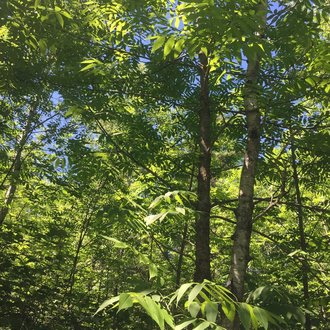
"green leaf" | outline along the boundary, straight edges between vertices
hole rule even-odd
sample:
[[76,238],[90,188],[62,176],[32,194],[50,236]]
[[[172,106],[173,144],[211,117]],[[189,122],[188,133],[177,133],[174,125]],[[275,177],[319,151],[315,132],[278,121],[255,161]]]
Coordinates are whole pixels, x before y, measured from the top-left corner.
[[238,307],[238,311],[239,317],[243,325],[246,330],[250,330],[252,324],[253,329],[257,329],[258,326],[256,317],[254,315],[252,306],[246,303],[240,303]]
[[254,301],[258,299],[260,297],[267,292],[268,292],[268,287],[264,286],[260,287],[257,287],[259,288],[255,289],[251,295],[251,297],[253,300]]
[[184,205],[183,201],[178,193],[174,195],[175,200],[179,203],[179,204]]
[[177,293],[177,306],[182,297],[186,292],[194,283],[186,283],[182,285],[181,286],[178,290]]
[[150,215],[144,218],[145,221],[147,225],[151,225],[153,223],[157,220],[159,219],[162,220],[167,214],[167,212],[163,213],[160,213],[152,215]]
[[208,55],[208,51],[207,47],[201,47],[201,52],[203,52],[207,57]]
[[317,84],[316,83],[312,77],[309,77],[304,80],[313,87]]
[[154,201],[150,204],[149,209],[153,209],[154,208],[160,204],[163,198],[163,196],[158,196],[158,197],[154,199]]
[[108,236],[100,235],[104,238],[112,242],[113,244],[114,242],[114,247],[117,248],[122,248],[124,249],[129,248],[129,245],[123,242],[111,237],[106,237]]
[[73,18],[71,14],[69,12],[62,10],[61,12],[62,16],[67,17],[65,18],[72,19]]
[[192,317],[196,318],[198,314],[201,309],[201,307],[199,303],[195,302],[191,302],[188,307],[188,310]]
[[198,325],[198,326],[193,329],[194,330],[203,330],[207,328],[212,325],[211,323],[207,321],[203,321],[203,322]]
[[45,40],[46,39],[40,39],[38,42],[39,47],[42,54],[44,55],[46,52],[47,48],[47,44]]
[[96,63],[91,63],[89,64],[80,70],[80,72],[86,71],[95,67],[96,65]]
[[94,314],[95,315],[107,307],[111,305],[112,305],[116,304],[119,300],[119,296],[115,296],[117,297],[113,297],[104,301],[97,310]]
[[203,288],[204,285],[200,283],[196,284],[194,288],[193,288],[189,294],[188,299],[188,301],[193,301],[197,296]]
[[192,319],[194,320],[189,320],[182,323],[176,326],[175,326],[174,330],[181,330],[185,328],[196,321],[196,319]]
[[59,12],[55,12],[55,15],[59,23],[62,28],[64,27],[64,21],[62,16]]
[[133,301],[129,293],[122,293],[121,295],[120,293],[119,300],[118,311],[127,309],[133,306]]
[[206,319],[211,322],[216,322],[216,320],[218,313],[218,304],[214,302],[212,302],[206,301],[205,303],[204,301],[205,306],[204,311],[205,311]]
[[174,26],[177,30],[178,29],[180,25],[180,21],[181,21],[179,17],[176,17],[175,19]]
[[166,37],[164,36],[159,36],[153,44],[151,51],[153,53],[157,50],[162,47],[165,41]]
[[232,322],[233,322],[235,317],[236,311],[235,306],[234,304],[229,302],[225,300],[223,301],[221,301],[221,307],[226,317]]
[[175,43],[175,37],[173,36],[171,36],[166,42],[164,46],[164,58],[165,58],[169,55],[172,50]]
[[149,263],[149,279],[151,279],[157,276],[158,274],[158,270],[155,264],[151,263],[150,265]]
[[173,318],[165,309],[161,309],[162,314],[165,321],[173,330],[175,327],[175,326]]
[[253,307],[253,311],[258,321],[262,326],[263,328],[267,330],[268,328],[268,319],[269,317],[267,313],[268,312],[263,309],[258,307]]
[[179,213],[185,215],[186,213],[184,208],[180,207],[176,207],[175,210]]
[[145,298],[146,304],[146,309],[148,313],[156,323],[157,323],[161,330],[165,329],[164,328],[164,322],[165,320],[163,314],[159,305],[150,298],[151,297],[146,296]]

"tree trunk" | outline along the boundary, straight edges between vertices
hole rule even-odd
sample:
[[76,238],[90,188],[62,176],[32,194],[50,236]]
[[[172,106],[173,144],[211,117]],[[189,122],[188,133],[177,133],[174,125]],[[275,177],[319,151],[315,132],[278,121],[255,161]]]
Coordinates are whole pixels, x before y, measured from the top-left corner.
[[211,279],[210,262],[210,208],[211,210],[210,193],[211,165],[211,120],[209,96],[208,81],[209,69],[207,56],[201,52],[199,56],[200,62],[200,86],[201,90],[200,95],[199,124],[199,146],[200,150],[198,180],[197,199],[197,212],[195,224],[196,235],[195,268],[194,281],[201,282],[205,279]]
[[14,158],[13,162],[3,183],[3,185],[8,177],[9,181],[9,185],[7,189],[3,203],[0,209],[0,228],[5,220],[8,214],[15,195],[20,175],[21,168],[22,162],[22,156],[23,150],[31,133],[31,128],[34,117],[36,111],[35,107],[31,106],[26,123],[24,130],[20,138]]
[[[293,135],[291,131],[291,158],[293,173],[293,178],[295,190],[296,198],[297,209],[298,223],[299,234],[300,248],[303,252],[307,253],[307,245],[305,235],[303,216],[302,199],[300,190],[298,173],[297,169],[296,150]],[[304,300],[304,305],[307,310],[309,308],[308,304],[309,300],[309,280],[308,275],[309,267],[307,259],[306,254],[304,254],[301,261],[302,265],[301,267],[302,275],[303,292]],[[309,314],[305,313],[305,330],[311,330],[311,319]]]
[[[257,83],[259,72],[259,64],[260,58],[258,54],[253,58],[248,60],[244,93],[244,105],[247,123],[247,142],[242,171],[241,172],[238,201],[238,206],[236,212],[237,223],[233,237],[233,244],[231,265],[228,282],[229,289],[237,297],[238,301],[243,301],[245,279],[248,263],[251,258],[249,252],[250,242],[252,230],[254,202],[253,204],[254,193],[255,177],[260,146],[260,131],[261,127],[260,118],[260,113],[258,101],[258,88]],[[258,13],[263,13],[264,21],[266,16],[267,2],[258,5]],[[237,316],[233,324],[229,327],[233,329],[239,329],[239,322]],[[260,25],[260,31],[257,33],[261,36],[263,28]]]
[[[183,265],[184,253],[185,247],[186,249],[187,240],[189,225],[189,221],[185,220],[184,228],[183,231],[181,244],[179,252],[179,256],[176,271],[176,286],[179,287],[180,285],[182,269]],[[193,182],[195,175],[195,161],[193,161],[192,169],[188,191],[192,191]],[[195,154],[197,146],[195,144],[194,153]]]

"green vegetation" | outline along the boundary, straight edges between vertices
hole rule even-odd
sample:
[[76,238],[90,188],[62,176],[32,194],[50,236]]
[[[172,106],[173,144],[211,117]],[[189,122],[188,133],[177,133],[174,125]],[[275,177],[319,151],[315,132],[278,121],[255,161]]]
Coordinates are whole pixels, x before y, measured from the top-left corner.
[[329,187],[330,144],[329,139],[330,51],[330,1],[202,0],[1,0],[0,8],[0,329],[76,329],[228,329],[284,329],[327,330],[330,322]]

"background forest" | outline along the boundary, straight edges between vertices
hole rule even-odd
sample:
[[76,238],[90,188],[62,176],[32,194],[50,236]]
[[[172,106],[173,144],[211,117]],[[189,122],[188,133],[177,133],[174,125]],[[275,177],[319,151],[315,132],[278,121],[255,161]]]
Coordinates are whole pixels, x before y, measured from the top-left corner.
[[275,329],[330,329],[329,184],[330,147],[329,140],[330,50],[329,1],[205,0],[0,0],[0,329]]

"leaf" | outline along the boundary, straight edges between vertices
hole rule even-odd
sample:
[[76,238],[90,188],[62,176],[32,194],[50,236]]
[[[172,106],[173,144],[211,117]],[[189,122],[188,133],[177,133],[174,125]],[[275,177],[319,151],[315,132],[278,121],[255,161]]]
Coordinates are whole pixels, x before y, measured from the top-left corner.
[[166,323],[173,329],[175,328],[174,320],[172,316],[164,309],[161,309],[161,311],[163,315],[163,317]]
[[47,48],[47,44],[45,40],[46,39],[40,39],[38,43],[40,50],[43,55],[46,53]]
[[186,292],[194,283],[186,283],[182,285],[181,286],[177,292],[177,306],[182,297]]
[[62,16],[59,12],[55,12],[55,15],[59,23],[62,28],[64,27],[64,21]]
[[212,325],[211,323],[207,321],[203,321],[203,322],[198,325],[198,326],[193,329],[194,330],[202,330],[207,328],[208,327]]
[[188,301],[193,301],[197,296],[203,288],[203,284],[199,283],[197,284],[196,284],[194,288],[193,288],[189,294],[188,299]]
[[254,302],[256,300],[262,295],[269,290],[268,289],[266,286],[261,286],[263,287],[257,287],[259,288],[255,289],[251,295],[251,296]]
[[186,213],[184,208],[180,207],[176,207],[175,210],[179,213],[185,215]]
[[184,205],[183,201],[178,193],[174,195],[175,200],[179,203],[179,204]]
[[305,79],[306,82],[313,87],[317,84],[316,83],[312,77],[309,77]]
[[234,321],[235,315],[236,313],[235,306],[234,304],[227,301],[222,301],[221,303],[221,307],[226,317],[232,322]]
[[69,12],[62,10],[61,13],[63,16],[69,19],[72,19],[73,18]]
[[216,320],[218,313],[218,307],[217,303],[213,302],[207,302],[209,301],[203,303],[205,303],[205,311],[206,319],[211,322],[216,322]]
[[[149,225],[153,223],[157,220],[162,218],[163,216],[164,218],[164,213],[157,213],[159,214],[150,215],[144,218],[145,221],[147,225]],[[165,213],[167,213],[166,211]]]
[[199,303],[195,302],[191,302],[188,307],[188,310],[192,317],[196,318],[198,314],[201,309],[201,307]]
[[150,204],[149,209],[153,209],[154,208],[160,204],[163,198],[163,196],[158,196],[158,197],[154,199],[154,201]]
[[91,63],[89,64],[80,70],[80,72],[86,71],[95,67],[97,65],[95,63]]
[[179,28],[181,20],[180,21],[180,17],[176,17],[174,24],[174,26],[177,30]]
[[255,314],[254,315],[253,307],[250,305],[246,303],[240,303],[238,307],[238,311],[240,319],[241,320],[244,327],[248,330],[251,328],[251,322],[253,330],[258,328],[258,321]]
[[97,310],[94,314],[95,315],[107,307],[111,305],[113,305],[119,301],[119,296],[115,296],[117,297],[113,297],[104,301]]
[[124,248],[129,248],[129,245],[123,242],[118,240],[111,237],[106,237],[108,236],[100,235],[104,238],[112,242],[113,244],[114,242],[114,247],[117,248],[121,248],[126,249]]
[[127,309],[133,306],[133,301],[129,293],[122,293],[121,295],[120,293],[119,300],[118,311]]
[[242,324],[246,330],[250,330],[251,325],[251,321],[249,305],[244,303],[241,303],[238,307],[238,312],[240,320]]
[[156,302],[160,302],[161,298],[161,296],[159,295],[152,295],[151,298]]
[[150,265],[149,263],[149,279],[151,279],[157,276],[158,274],[158,270],[155,264],[151,263]]
[[268,318],[267,311],[258,307],[253,307],[253,311],[256,317],[259,322],[263,327],[263,328],[267,330],[268,328]]
[[201,52],[203,52],[207,57],[208,55],[208,51],[207,47],[201,47]]
[[165,320],[162,312],[160,306],[149,297],[147,295],[145,298],[146,304],[146,308],[145,308],[148,313],[156,323],[157,323],[161,330],[165,329],[164,328],[164,322]]
[[166,38],[164,37],[166,36],[159,36],[153,44],[151,51],[153,53],[157,50],[162,47],[164,43]]
[[176,326],[175,326],[174,330],[181,330],[185,328],[189,325],[196,321],[196,319],[192,319],[194,320],[189,320],[182,323]]
[[174,36],[171,36],[166,42],[164,46],[164,58],[165,58],[169,55],[172,50],[175,43],[175,39]]

